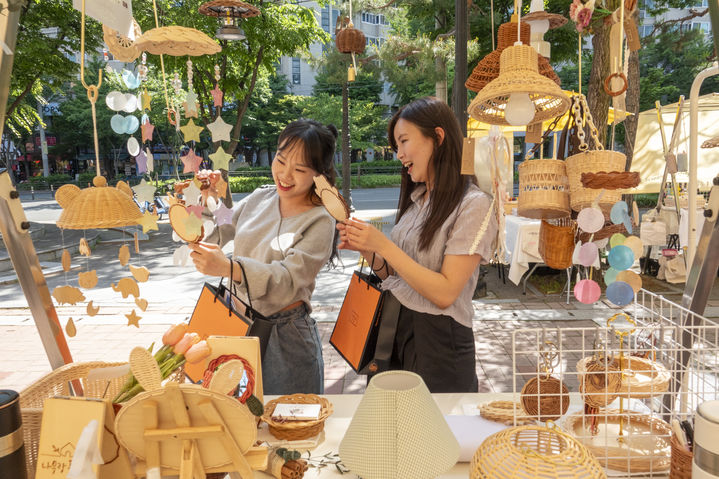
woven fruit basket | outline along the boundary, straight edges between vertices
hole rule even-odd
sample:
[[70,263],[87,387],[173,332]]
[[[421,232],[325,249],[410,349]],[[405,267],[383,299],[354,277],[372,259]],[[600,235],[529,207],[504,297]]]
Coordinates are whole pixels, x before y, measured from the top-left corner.
[[[268,424],[270,433],[276,438],[286,440],[303,440],[317,435],[323,430],[325,421],[333,412],[333,407],[329,400],[313,394],[295,394],[282,396],[268,402],[265,406],[262,420]],[[313,420],[289,420],[273,417],[273,415],[276,405],[281,403],[300,404],[320,404],[321,407],[319,417]]]
[[91,398],[111,398],[116,396],[126,382],[127,375],[120,376],[109,381],[105,380],[87,381],[88,373],[94,369],[121,366],[127,364],[123,362],[110,363],[106,362],[84,362],[82,363],[70,363],[54,370],[38,380],[20,392],[20,402],[28,477],[35,477],[35,467],[37,458],[44,400],[58,395],[65,396],[72,395],[68,384],[74,381],[79,381],[83,389],[83,396]]

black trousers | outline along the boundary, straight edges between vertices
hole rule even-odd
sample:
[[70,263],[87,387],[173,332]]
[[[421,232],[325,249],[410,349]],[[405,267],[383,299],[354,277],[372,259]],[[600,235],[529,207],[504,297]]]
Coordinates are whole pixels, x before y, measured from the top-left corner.
[[414,372],[421,376],[431,393],[462,392],[478,392],[478,380],[476,374],[475,347],[472,329],[460,324],[449,316],[417,312],[402,306],[400,310],[390,369],[399,369]]

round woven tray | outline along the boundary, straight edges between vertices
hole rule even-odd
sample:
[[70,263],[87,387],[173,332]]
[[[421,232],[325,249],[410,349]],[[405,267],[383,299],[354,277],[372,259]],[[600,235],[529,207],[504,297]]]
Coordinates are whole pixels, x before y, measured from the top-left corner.
[[488,437],[480,446],[475,453],[470,464],[470,479],[500,479],[505,478],[528,479],[532,478],[547,479],[564,478],[569,479],[578,478],[606,478],[605,473],[595,458],[576,439],[561,431],[540,426],[520,426],[503,430]]
[[[325,420],[333,411],[333,407],[328,399],[313,394],[294,394],[279,397],[270,401],[265,405],[262,420],[267,423],[271,434],[278,439],[291,440],[301,440],[316,436],[323,430]],[[321,410],[318,419],[306,421],[283,421],[272,417],[275,408],[278,403],[305,404],[321,404]]]
[[[634,356],[623,358],[622,368],[623,374],[621,386],[616,395],[626,398],[649,398],[663,393],[668,390],[671,375],[667,369],[660,363],[642,357]],[[587,369],[587,364],[593,359],[590,357],[586,357],[578,361],[576,369],[580,377],[586,373]],[[618,366],[619,358],[614,358],[612,366]]]
[[[655,474],[668,471],[670,464],[670,441],[671,427],[661,419],[629,411],[620,414],[618,410],[611,409],[601,411],[597,416],[597,432],[593,435],[590,430],[591,418],[580,412],[570,415],[565,424],[565,428],[596,457],[601,465],[612,470],[630,473],[642,473],[651,472]],[[620,417],[623,421],[622,428],[623,432],[622,441],[618,440]]]
[[478,408],[480,412],[480,416],[486,419],[510,425],[522,425],[534,423],[535,419],[526,415],[519,403],[511,401],[491,401],[491,402],[480,404]]
[[544,219],[568,217],[571,212],[569,204],[569,185],[564,160],[541,159],[525,161],[519,165],[519,191],[517,211],[519,215],[536,219]]
[[[601,189],[585,188],[582,184],[581,179],[582,173],[594,173],[612,171],[624,171],[626,163],[626,157],[623,153],[606,150],[589,150],[567,157],[566,162],[566,167],[570,191],[570,205],[573,210],[578,212],[582,209],[590,206],[600,193]],[[605,190],[599,202],[600,208],[607,211],[617,202],[621,200],[622,190]]]

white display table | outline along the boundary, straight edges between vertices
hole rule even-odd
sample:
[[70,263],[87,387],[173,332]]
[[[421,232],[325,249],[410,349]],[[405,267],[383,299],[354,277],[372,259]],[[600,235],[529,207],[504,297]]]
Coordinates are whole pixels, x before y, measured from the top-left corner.
[[541,221],[522,217],[514,215],[506,215],[505,220],[506,248],[505,259],[510,265],[508,277],[513,283],[518,285],[522,278],[529,268],[529,263],[544,263],[538,251],[539,231]]
[[[325,425],[324,438],[312,452],[312,456],[321,456],[329,452],[338,453],[339,444],[342,439],[354,413],[362,398],[361,394],[355,395],[325,395],[333,404],[334,412],[326,421]],[[451,394],[436,394],[432,395],[444,415],[465,415],[465,405],[475,405],[494,400],[511,400],[513,394],[509,393],[490,394],[486,393],[455,393]],[[349,473],[341,474],[331,465],[319,470],[311,467],[304,476],[310,478],[341,477],[345,479],[356,479],[356,475]],[[449,472],[437,477],[445,479],[466,479],[469,475],[469,462],[457,463]],[[271,478],[272,476],[259,472],[255,472],[255,478]],[[267,396],[264,401],[270,400],[274,396]]]

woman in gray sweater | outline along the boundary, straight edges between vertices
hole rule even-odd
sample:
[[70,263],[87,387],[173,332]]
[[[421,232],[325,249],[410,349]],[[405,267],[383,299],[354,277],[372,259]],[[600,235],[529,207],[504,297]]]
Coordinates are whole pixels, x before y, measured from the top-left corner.
[[[310,316],[310,299],[314,290],[316,274],[336,255],[335,221],[327,212],[314,192],[314,176],[323,175],[332,184],[336,183],[333,162],[337,132],[333,125],[325,126],[311,120],[298,120],[289,124],[279,136],[278,149],[271,166],[275,188],[259,188],[234,206],[231,223],[217,226],[201,243],[192,245],[191,257],[198,271],[208,275],[229,277],[231,270],[239,297],[247,302],[247,290],[239,263],[244,267],[253,307],[274,324],[262,362],[264,393],[273,395],[299,393],[323,394],[324,384],[322,350],[316,323]],[[235,242],[232,257],[228,259],[220,248],[231,240]],[[232,269],[230,261],[237,262]]]

